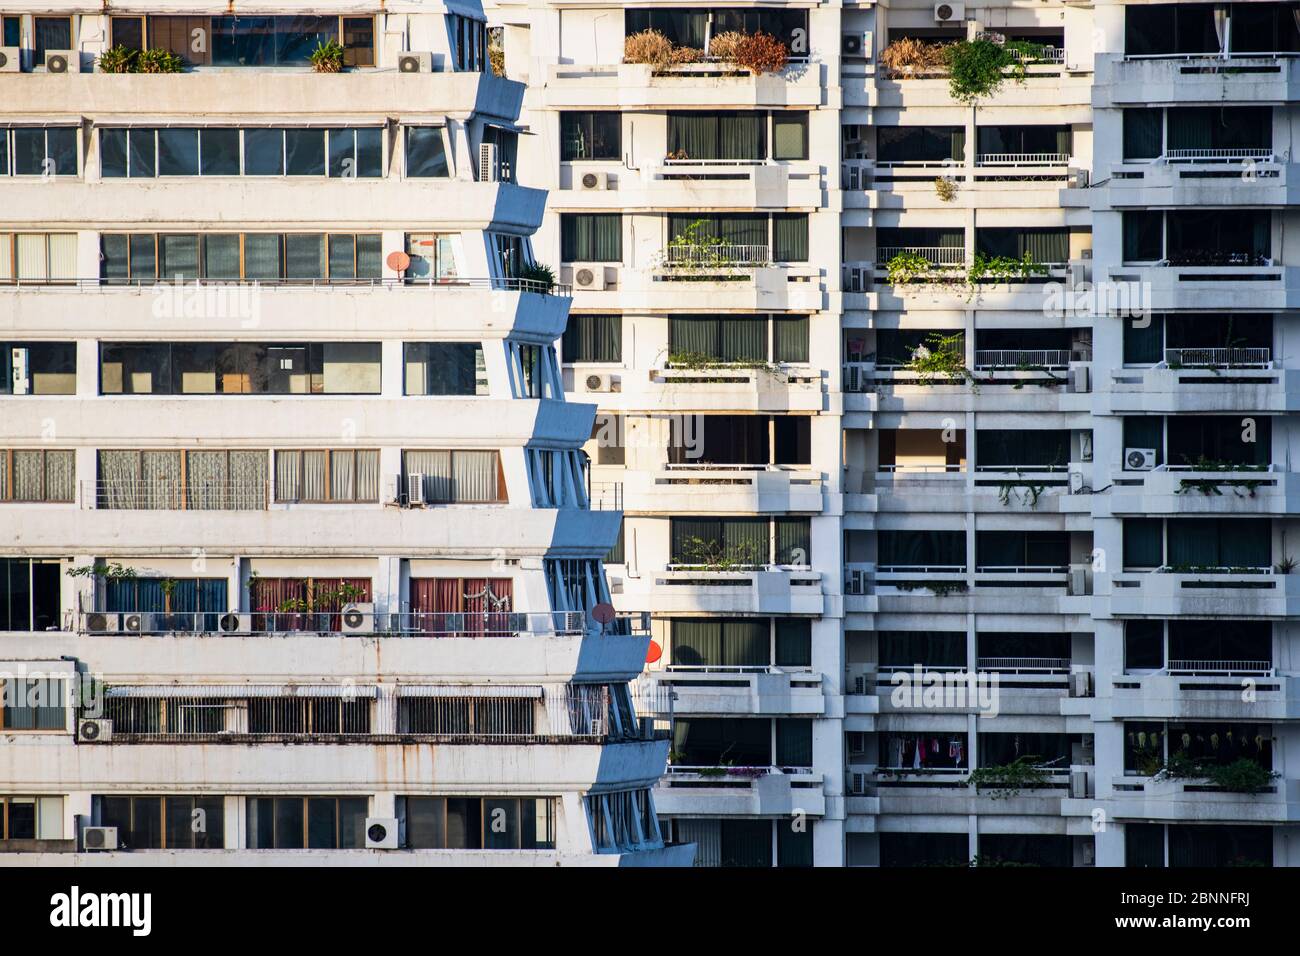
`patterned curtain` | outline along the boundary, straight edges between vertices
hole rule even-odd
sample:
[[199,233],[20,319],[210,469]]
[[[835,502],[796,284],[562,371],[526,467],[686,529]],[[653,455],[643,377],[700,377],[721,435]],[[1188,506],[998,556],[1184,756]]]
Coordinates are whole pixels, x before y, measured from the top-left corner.
[[37,450],[18,450],[13,452],[14,472],[13,480],[15,501],[41,501],[44,496],[44,483],[45,471],[44,452]]
[[109,509],[126,509],[139,507],[136,496],[139,464],[139,452],[127,450],[102,450],[98,452],[100,489],[98,499],[98,507]]
[[229,451],[229,481],[230,497],[229,506],[238,509],[266,509],[268,463],[267,452],[262,450]]
[[228,494],[230,476],[228,456],[225,451],[189,451],[186,460],[187,494],[187,507],[192,510],[219,510],[233,507]]
[[355,500],[360,501],[374,502],[379,500],[379,450],[362,450],[355,453],[356,459]]
[[176,509],[180,507],[181,452],[177,451],[143,451],[141,455],[141,467],[142,485],[141,490],[142,506],[147,509]]
[[[72,502],[75,498],[75,454],[71,449],[45,452],[46,483],[45,500],[53,502]],[[0,482],[1,489],[4,483]]]

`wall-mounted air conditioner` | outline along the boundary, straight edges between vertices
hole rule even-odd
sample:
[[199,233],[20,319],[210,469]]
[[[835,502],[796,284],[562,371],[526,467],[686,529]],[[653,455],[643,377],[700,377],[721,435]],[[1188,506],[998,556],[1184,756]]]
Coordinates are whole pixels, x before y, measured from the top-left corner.
[[842,56],[849,57],[870,59],[872,48],[872,32],[847,32],[842,34],[841,50]]
[[585,374],[584,379],[585,392],[612,392],[614,384],[612,375],[605,373],[593,373]]
[[21,50],[19,47],[7,46],[0,46],[0,73],[16,73],[21,71]]
[[92,742],[102,742],[111,740],[113,729],[113,721],[105,719],[82,719],[77,722],[77,741]]
[[482,182],[494,182],[499,180],[500,174],[498,147],[496,143],[484,142],[479,145],[479,172],[478,179]]
[[343,608],[340,617],[341,631],[346,634],[364,634],[373,633],[375,629],[374,603],[347,603]]
[[427,73],[432,72],[432,52],[408,52],[398,55],[397,67],[399,73]]
[[1088,568],[1070,568],[1067,584],[1067,593],[1071,596],[1088,596],[1091,592],[1091,588]]
[[1092,673],[1088,671],[1079,671],[1071,674],[1070,687],[1070,696],[1076,698],[1084,698],[1092,696]]
[[1086,393],[1091,391],[1090,374],[1090,368],[1086,365],[1079,365],[1069,368],[1067,375],[1069,392]]
[[44,64],[47,72],[53,74],[80,73],[80,56],[76,51],[60,50],[47,50],[45,53]]
[[232,611],[221,616],[218,622],[218,630],[223,633],[252,633],[252,614]]
[[935,22],[947,23],[965,20],[965,8],[964,3],[941,2],[934,5],[933,11]]
[[412,506],[425,504],[424,483],[424,475],[421,473],[411,473],[407,475],[407,504]]
[[585,291],[603,291],[606,287],[604,266],[600,264],[574,264],[573,269],[573,283],[576,288]]
[[122,614],[96,612],[86,615],[85,622],[85,628],[88,633],[113,634],[122,632]]
[[394,818],[366,818],[365,836],[367,849],[397,849],[399,845],[399,829],[398,820]]
[[1148,448],[1126,448],[1124,453],[1125,469],[1132,471],[1150,471],[1156,467],[1156,449]]
[[581,174],[579,181],[580,188],[585,191],[592,191],[607,190],[609,187],[609,178],[607,173],[602,171],[588,171]]
[[82,842],[85,850],[94,852],[103,851],[113,851],[119,848],[118,827],[87,827],[82,830]]

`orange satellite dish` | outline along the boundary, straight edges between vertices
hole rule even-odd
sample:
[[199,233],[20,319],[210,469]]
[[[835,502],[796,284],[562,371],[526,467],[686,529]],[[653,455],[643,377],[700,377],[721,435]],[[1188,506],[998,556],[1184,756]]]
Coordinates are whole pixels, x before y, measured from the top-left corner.
[[657,662],[662,656],[662,647],[656,642],[652,640],[649,644],[647,652],[646,661],[649,664]]
[[407,253],[400,251],[394,251],[387,257],[386,262],[389,268],[394,271],[401,272],[406,270],[410,265],[410,257]]

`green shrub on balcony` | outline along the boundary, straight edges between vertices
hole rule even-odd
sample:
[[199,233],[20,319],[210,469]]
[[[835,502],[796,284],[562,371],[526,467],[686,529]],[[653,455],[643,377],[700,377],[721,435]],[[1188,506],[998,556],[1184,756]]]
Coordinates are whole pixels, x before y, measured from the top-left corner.
[[1025,755],[1006,765],[990,767],[981,767],[971,772],[966,783],[975,787],[978,792],[986,792],[994,799],[1006,799],[1017,795],[1024,790],[1045,788],[1049,783],[1049,771],[1035,762],[1041,758]]
[[1264,792],[1280,774],[1266,769],[1255,760],[1243,757],[1226,764],[1213,763],[1195,759],[1179,752],[1170,755],[1163,768],[1156,776],[1163,779],[1186,780],[1206,780],[1226,792],[1253,794]]
[[925,343],[914,348],[911,358],[905,367],[916,374],[921,385],[964,383],[970,383],[973,388],[977,387],[976,379],[965,363],[965,342],[963,333],[945,334],[938,332],[928,334]]
[[967,278],[971,284],[983,281],[1003,282],[1026,281],[1035,275],[1045,275],[1048,271],[1047,266],[1037,261],[1027,252],[1018,258],[1003,256],[986,256],[976,252]]
[[138,51],[119,44],[110,48],[97,58],[97,64],[100,72],[114,74],[136,72],[136,61],[139,55]]
[[949,75],[949,91],[952,98],[962,104],[973,106],[981,100],[995,95],[1007,77],[1023,83],[1026,73],[1025,63],[1012,54],[1012,50],[1017,48],[985,38],[979,38],[971,41],[962,41],[943,47],[942,56]]
[[184,65],[184,61],[180,56],[167,50],[156,48],[152,48],[139,53],[135,61],[134,72],[150,74],[161,74],[182,73]]

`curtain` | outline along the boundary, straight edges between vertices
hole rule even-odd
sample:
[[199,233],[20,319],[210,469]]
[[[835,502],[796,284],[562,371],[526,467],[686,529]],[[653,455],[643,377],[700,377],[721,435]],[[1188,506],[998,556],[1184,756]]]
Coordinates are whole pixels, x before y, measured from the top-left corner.
[[769,538],[769,523],[767,518],[730,518],[721,520],[723,553],[730,561],[743,565],[765,565],[770,561]]
[[1123,361],[1127,364],[1155,364],[1164,360],[1164,348],[1165,318],[1163,314],[1150,314],[1145,323],[1132,319],[1123,319]]
[[1168,149],[1196,149],[1211,148],[1213,140],[1213,127],[1216,123],[1218,110],[1211,108],[1183,108],[1167,110]]
[[444,503],[453,501],[453,484],[451,451],[430,450],[428,451],[407,451],[403,452],[404,470],[405,475],[423,474],[423,489],[426,502],[435,503]]
[[772,155],[775,160],[800,160],[807,159],[809,154],[808,141],[808,118],[806,113],[782,113],[778,112],[773,114],[773,146]]
[[167,280],[179,279],[184,280],[193,280],[199,277],[198,249],[199,237],[195,234],[166,234],[160,236],[158,241],[160,278]]
[[788,767],[809,767],[813,766],[812,743],[812,720],[805,718],[781,718],[776,720],[776,761],[779,766]]
[[964,567],[966,563],[965,533],[961,531],[880,531],[878,535],[878,560],[881,565],[930,565]]
[[809,318],[805,316],[784,317],[780,316],[773,318],[774,362],[785,362],[804,363],[809,361]]
[[187,507],[192,510],[213,510],[234,507],[229,494],[229,461],[226,451],[189,451],[186,460],[187,484]]
[[617,213],[602,214],[564,214],[561,221],[562,245],[562,259],[567,262],[591,261],[596,262],[621,262],[622,216]]
[[149,509],[174,509],[180,507],[181,452],[177,451],[143,451],[141,455],[142,507]]
[[355,489],[355,452],[348,450],[330,451],[330,499],[334,501],[354,501]]
[[297,451],[276,451],[275,456],[275,497],[277,501],[288,502],[302,500],[301,482],[301,454]]
[[691,112],[670,113],[668,119],[668,150],[670,154],[694,160],[713,159],[719,158],[719,128],[716,115],[711,113]]
[[1163,523],[1160,519],[1125,519],[1123,526],[1123,568],[1155,568],[1164,564]]
[[243,509],[264,509],[266,505],[266,490],[268,467],[267,455],[265,451],[229,451],[228,477],[229,483],[229,507]]
[[767,246],[768,241],[767,217],[759,214],[734,214],[712,217],[716,228],[716,237],[726,243],[745,245]]
[[685,318],[669,317],[669,348],[670,356],[691,353],[701,354],[715,359],[720,357],[719,344],[720,324],[723,320],[715,318]]
[[1229,15],[1229,7],[1225,5],[1216,5],[1213,12],[1213,19],[1215,31],[1218,40],[1220,53],[1226,57],[1230,48],[1230,39],[1231,19]]
[[354,500],[372,502],[379,500],[379,450],[362,450],[355,452],[355,489]]
[[1162,109],[1127,109],[1123,111],[1123,156],[1124,160],[1147,159],[1154,159],[1162,154]]
[[238,280],[240,276],[240,238],[238,234],[215,234],[205,236],[203,243],[205,277],[211,280]]
[[13,451],[14,471],[14,501],[41,501],[44,496],[44,478],[45,468],[43,451]]
[[329,499],[328,468],[328,451],[305,451],[300,454],[302,458],[301,471],[302,475],[300,501],[325,501]]
[[458,502],[485,502],[498,500],[498,468],[497,463],[498,453],[494,451],[457,451],[452,454],[454,498]]
[[0,448],[0,499],[10,498],[14,497],[14,491],[10,485],[10,476],[8,471],[10,455],[4,450]]
[[593,315],[571,314],[562,341],[562,348],[565,362],[620,362],[622,356],[621,345],[622,317],[618,315]]
[[776,564],[806,566],[810,564],[811,555],[810,536],[810,520],[806,518],[775,518]]
[[138,452],[126,450],[102,450],[98,452],[100,492],[98,498],[98,507],[110,509],[125,509],[138,507],[137,496],[137,487],[139,463]]
[[808,216],[804,213],[781,214],[773,215],[773,231],[774,237],[773,260],[779,262],[807,262],[809,257]]
[[1267,519],[1216,519],[1221,561],[1225,567],[1247,567],[1258,568],[1271,566],[1271,522]]
[[882,668],[909,668],[916,664],[933,667],[966,667],[966,632],[929,631],[925,632],[883,632],[878,633],[879,649],[879,663]]
[[273,280],[281,277],[281,236],[277,234],[261,234],[252,233],[244,235],[244,278],[251,280],[258,279],[266,279]]
[[721,360],[730,362],[765,361],[767,354],[767,321],[762,318],[738,318],[728,317],[720,320],[719,325],[720,339],[717,353]]
[[811,656],[811,623],[808,619],[777,618],[775,633],[775,662],[777,666],[790,667],[810,667],[812,663]]
[[319,279],[325,277],[325,236],[320,234],[289,234],[284,236],[285,276],[292,279]]
[[755,160],[760,161],[765,158],[766,114],[759,112],[720,113],[717,118],[718,130],[717,138],[719,151],[717,157],[705,157],[732,160]]

